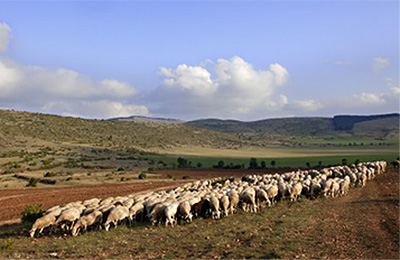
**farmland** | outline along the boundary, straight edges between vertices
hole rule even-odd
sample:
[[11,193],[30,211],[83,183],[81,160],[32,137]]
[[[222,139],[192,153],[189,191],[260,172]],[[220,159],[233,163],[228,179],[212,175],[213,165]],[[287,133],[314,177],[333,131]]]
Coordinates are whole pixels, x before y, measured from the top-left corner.
[[[3,210],[0,215],[0,258],[45,258],[57,256],[63,258],[202,258],[395,258],[398,247],[398,222],[398,172],[393,169],[369,182],[365,188],[353,188],[348,196],[334,199],[322,198],[314,200],[302,199],[296,203],[284,201],[257,214],[238,213],[232,216],[216,221],[209,219],[196,219],[189,225],[179,225],[174,228],[155,227],[145,224],[136,224],[131,227],[121,226],[108,232],[89,232],[75,238],[58,235],[31,240],[27,238],[27,226],[21,224],[20,215],[26,206],[34,202],[41,204],[45,209],[60,204],[97,197],[102,198],[176,187],[198,179],[221,177],[240,177],[250,174],[280,173],[298,169],[307,169],[377,160],[394,161],[399,155],[399,140],[393,137],[394,130],[386,137],[375,138],[362,134],[355,136],[351,134],[308,136],[290,133],[280,137],[279,142],[269,142],[260,135],[220,132],[175,122],[159,123],[148,120],[142,122],[89,120],[12,111],[1,111],[0,116],[1,124],[0,129],[0,206]],[[371,129],[367,123],[354,125],[358,132],[379,131],[383,129]],[[369,219],[359,223],[358,218]],[[353,241],[352,247],[345,241]],[[182,136],[174,139],[168,136]],[[380,247],[382,240],[386,247]]]
[[365,188],[352,188],[348,196],[332,199],[332,198],[312,200],[303,199],[295,203],[286,202],[278,203],[275,207],[265,209],[259,214],[238,213],[217,221],[209,219],[198,219],[187,225],[180,225],[174,228],[156,227],[138,224],[131,227],[121,226],[108,232],[103,231],[87,233],[77,237],[65,237],[51,236],[32,240],[27,237],[26,230],[22,225],[4,226],[0,228],[1,246],[0,257],[7,258],[47,258],[51,257],[72,258],[221,258],[310,258],[397,259],[399,247],[399,222],[398,217],[399,193],[398,170],[392,170],[372,180]]

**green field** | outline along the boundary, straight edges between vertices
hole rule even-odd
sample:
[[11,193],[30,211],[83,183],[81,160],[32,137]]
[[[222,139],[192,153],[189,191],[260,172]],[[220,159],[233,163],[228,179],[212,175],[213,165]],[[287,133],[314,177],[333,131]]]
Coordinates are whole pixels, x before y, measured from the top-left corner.
[[[279,168],[303,168],[307,166],[307,162],[313,167],[317,166],[338,165],[342,164],[342,160],[346,159],[349,164],[353,163],[357,160],[364,161],[372,161],[381,160],[392,161],[398,157],[400,153],[383,153],[379,154],[370,154],[348,155],[321,156],[277,158],[271,157],[256,157],[258,164],[262,161],[265,161],[267,168],[271,168],[271,162],[275,161],[274,167]],[[181,157],[191,162],[191,165],[196,168],[199,163],[201,164],[201,168],[211,168],[222,160],[225,165],[233,164],[234,165],[240,164],[241,166],[243,163],[246,169],[249,165],[249,157],[245,158],[223,157],[199,157],[187,156],[181,155],[183,156],[147,156],[154,161],[161,161],[165,163],[170,167],[177,167],[177,159]]]

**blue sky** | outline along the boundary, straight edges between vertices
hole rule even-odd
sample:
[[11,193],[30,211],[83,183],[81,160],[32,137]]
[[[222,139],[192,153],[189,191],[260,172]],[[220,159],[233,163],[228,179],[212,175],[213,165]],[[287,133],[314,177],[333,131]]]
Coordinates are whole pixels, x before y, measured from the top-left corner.
[[[3,26],[0,36],[6,46],[0,53],[0,107],[96,118],[134,114],[142,114],[190,119],[204,117],[236,118],[246,120],[282,116],[320,115],[328,116],[340,113],[373,113],[394,112],[399,110],[399,1],[310,1],[200,2],[165,1],[151,2],[44,2],[0,2],[0,22]],[[280,66],[278,70],[270,70],[273,63]]]

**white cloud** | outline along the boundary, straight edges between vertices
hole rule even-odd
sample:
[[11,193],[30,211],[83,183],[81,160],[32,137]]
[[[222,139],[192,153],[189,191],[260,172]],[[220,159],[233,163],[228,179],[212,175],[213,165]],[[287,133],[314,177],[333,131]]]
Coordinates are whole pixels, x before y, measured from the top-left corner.
[[11,29],[8,24],[4,23],[0,23],[0,52],[2,52],[6,50],[8,46],[9,42],[11,38]]
[[151,97],[154,110],[158,113],[162,113],[170,115],[179,114],[185,117],[204,117],[208,116],[227,117],[241,117],[243,118],[268,116],[271,110],[276,110],[287,104],[287,97],[279,95],[275,93],[277,89],[285,84],[289,74],[287,70],[279,64],[271,64],[268,70],[257,70],[249,63],[237,56],[228,59],[219,59],[215,62],[209,61],[205,62],[200,66],[191,66],[184,64],[179,65],[174,69],[161,68],[160,73],[163,77],[162,83]]
[[74,102],[58,101],[52,101],[47,103],[41,107],[41,110],[47,112],[56,112],[60,113],[64,115],[75,116],[81,116],[90,118],[97,117],[105,118],[118,117],[124,117],[134,115],[145,115],[149,114],[147,107],[142,105],[137,105],[123,104],[119,102],[106,100],[90,101],[85,101],[79,100]]
[[392,87],[391,90],[393,94],[400,94],[400,87]]
[[372,68],[375,73],[378,73],[388,67],[390,63],[388,58],[378,57],[374,59],[372,63]]
[[193,95],[200,96],[204,96],[213,93],[216,89],[215,83],[211,80],[211,76],[209,72],[205,69],[199,66],[187,66],[186,63],[178,66],[175,70],[164,68],[160,68],[160,74],[166,78],[163,81],[163,85],[168,88],[191,92]]
[[57,112],[63,114],[67,113],[77,115],[97,117],[120,116],[126,116],[132,114],[149,114],[147,107],[130,104],[131,99],[135,97],[138,91],[127,83],[112,79],[106,79],[98,82],[73,70],[63,69],[49,70],[49,69],[37,66],[30,66],[18,64],[11,60],[0,60],[0,102],[5,103],[12,107],[19,106],[31,107],[34,110],[41,110],[47,112]]
[[307,112],[316,111],[322,108],[323,108],[323,104],[319,101],[318,101],[310,99],[308,100],[297,100],[293,102],[293,107],[302,111]]
[[367,105],[374,105],[381,104],[385,103],[385,99],[384,99],[383,95],[376,94],[372,93],[362,93],[358,95],[355,95],[356,101],[360,102]]

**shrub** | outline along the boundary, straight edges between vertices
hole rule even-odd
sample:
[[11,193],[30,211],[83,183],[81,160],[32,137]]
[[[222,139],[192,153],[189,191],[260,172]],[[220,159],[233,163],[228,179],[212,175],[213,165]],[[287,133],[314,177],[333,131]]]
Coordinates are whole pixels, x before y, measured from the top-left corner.
[[26,206],[22,213],[22,215],[21,220],[23,224],[31,224],[37,219],[43,216],[44,212],[45,212],[42,207],[42,204],[38,204],[34,203]]
[[35,178],[30,178],[28,184],[27,183],[26,187],[36,187],[36,186],[39,181],[39,179]]
[[52,172],[48,172],[43,176],[46,177],[53,177],[57,175],[56,173]]
[[142,174],[139,174],[138,179],[144,179],[148,176],[144,173],[140,173]]
[[173,178],[172,174],[169,174],[168,173],[167,178],[172,179]]
[[189,176],[183,176],[182,179],[191,179],[191,177]]
[[119,171],[125,171],[124,167],[120,167],[116,170]]

